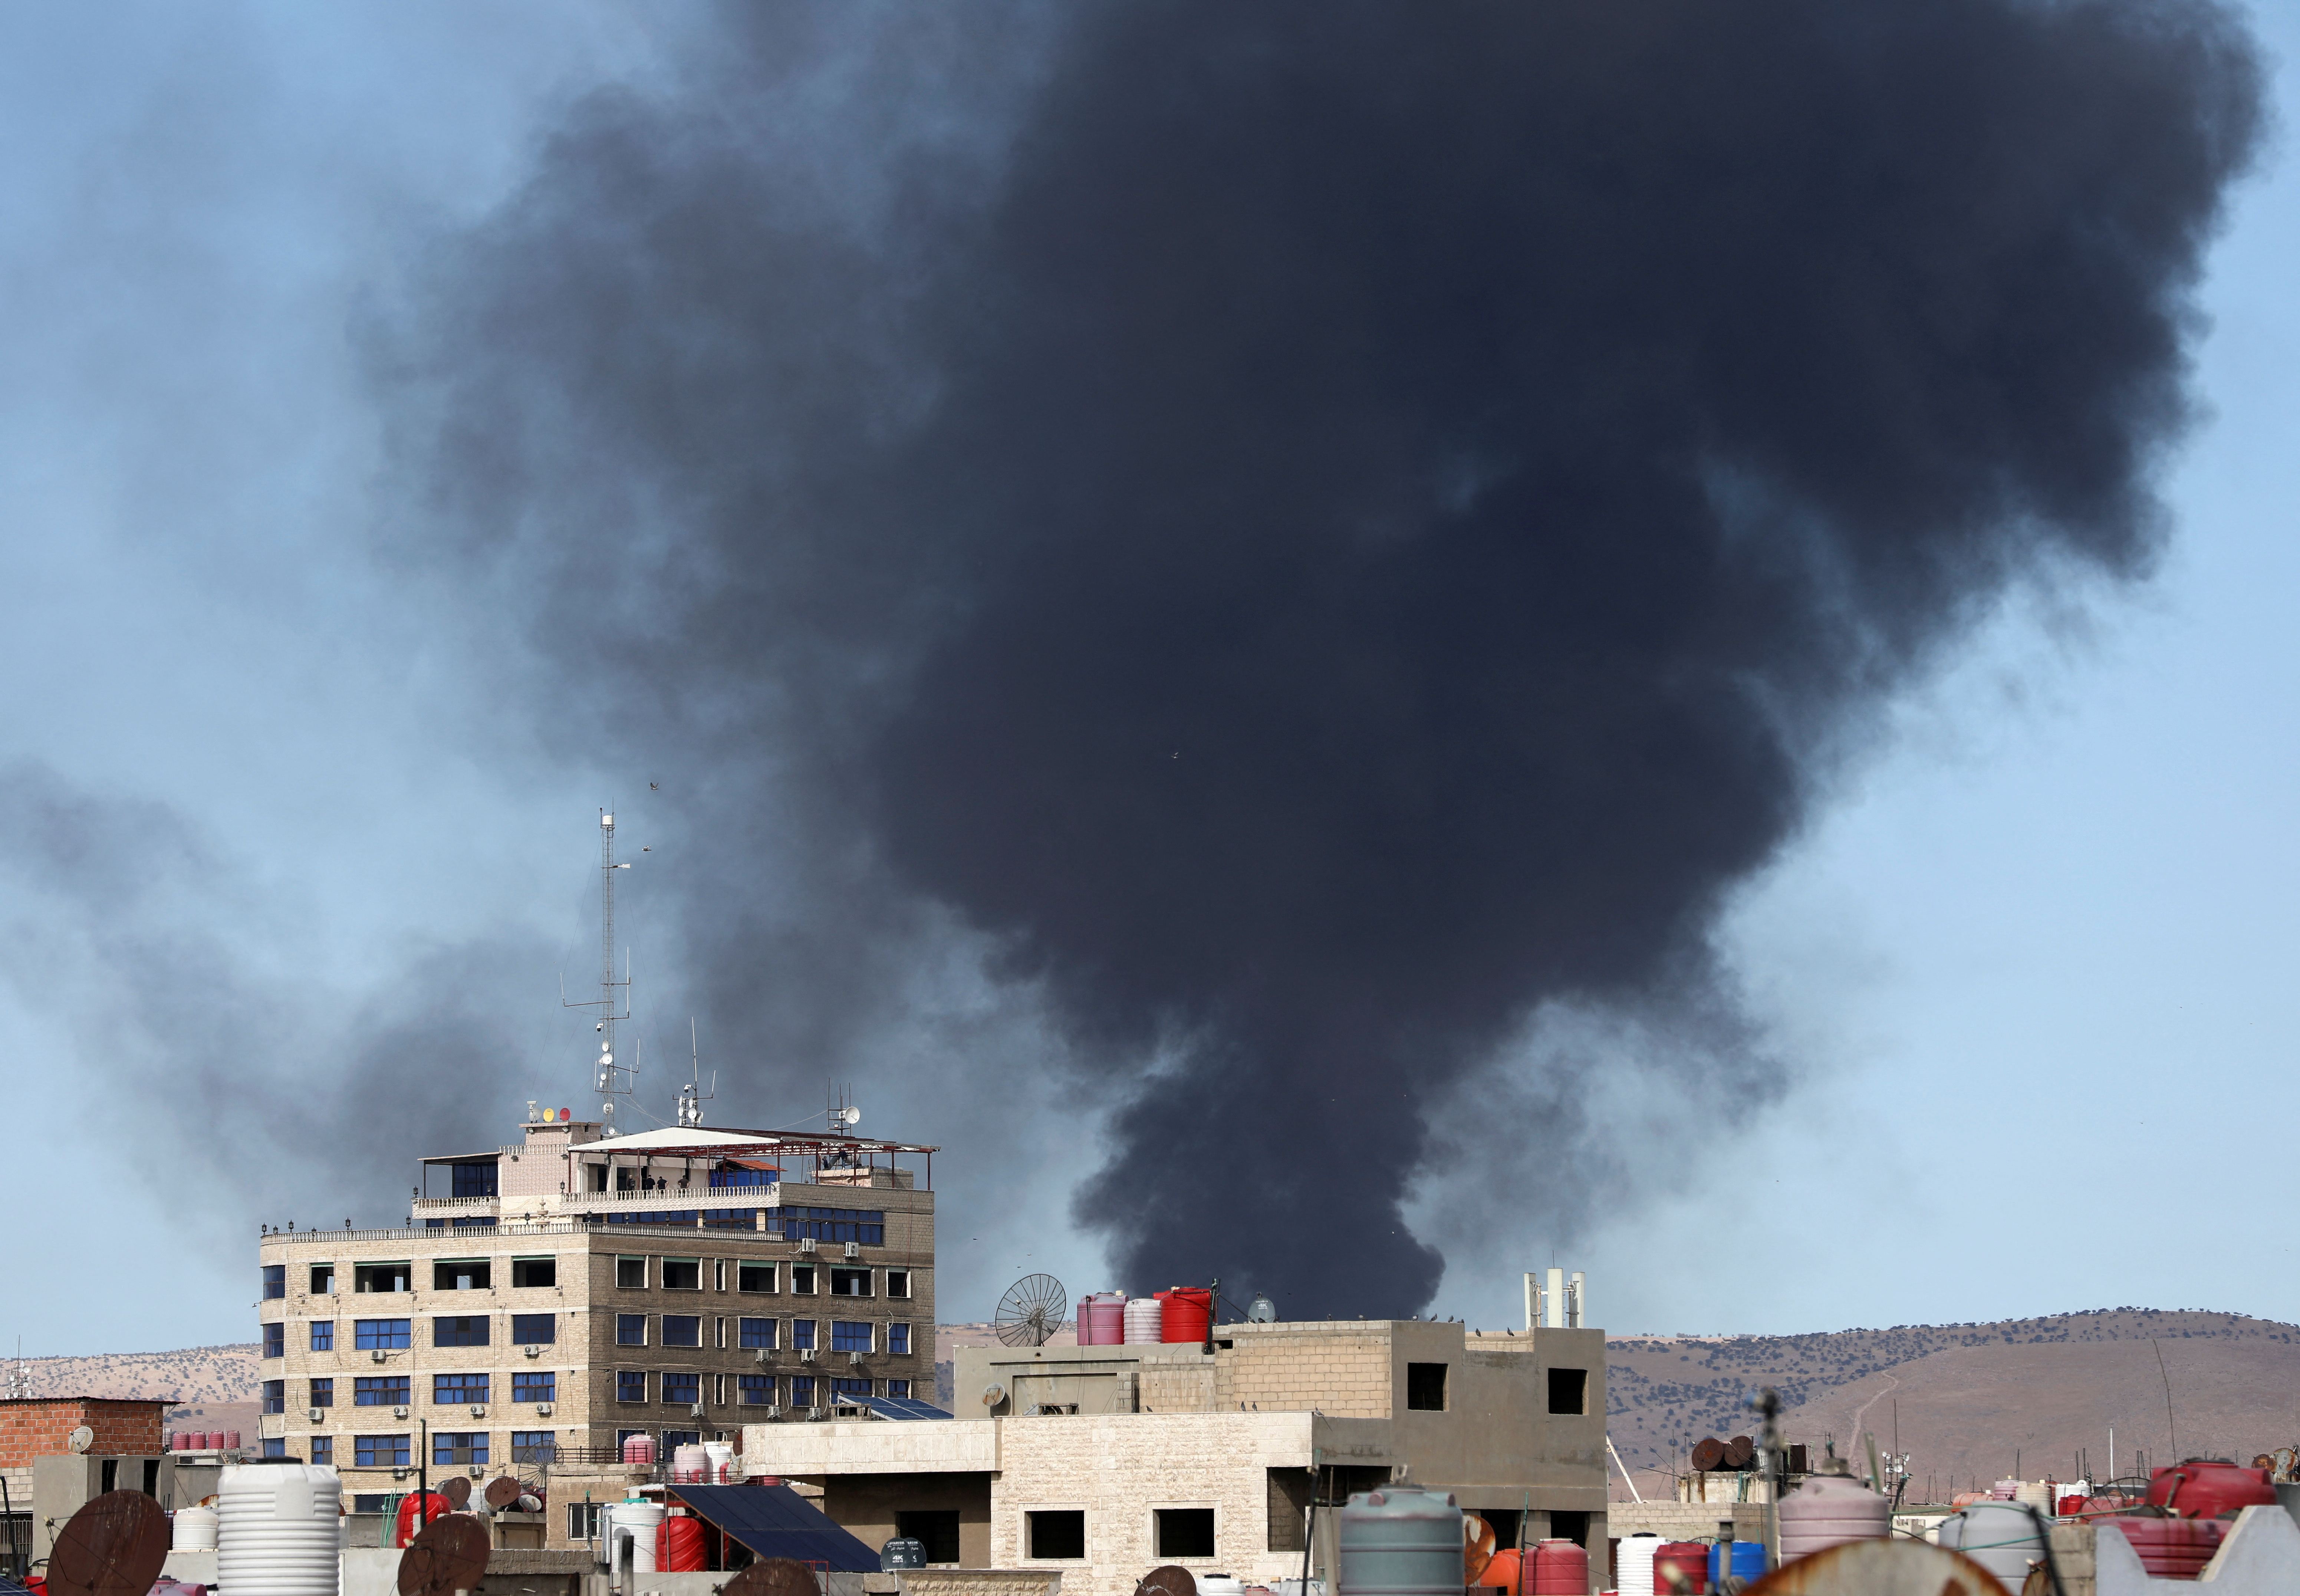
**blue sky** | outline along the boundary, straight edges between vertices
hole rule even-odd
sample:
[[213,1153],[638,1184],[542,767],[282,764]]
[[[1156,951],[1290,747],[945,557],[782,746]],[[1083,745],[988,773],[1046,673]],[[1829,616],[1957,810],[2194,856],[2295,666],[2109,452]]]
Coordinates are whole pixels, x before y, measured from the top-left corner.
[[[299,1094],[320,1091],[360,1023],[426,1011],[425,957],[493,934],[585,968],[596,808],[644,786],[604,736],[588,761],[503,712],[496,680],[530,669],[515,641],[378,561],[370,535],[388,470],[362,372],[360,333],[435,240],[484,217],[513,187],[555,106],[596,85],[657,75],[696,13],[597,5],[17,7],[0,16],[0,509],[12,576],[0,760],[16,795],[87,794],[177,865],[75,908],[23,857],[0,881],[17,978],[0,993],[16,1064],[14,1184],[46,1263],[0,1331],[36,1354],[237,1341],[248,1335],[255,1224],[343,1217],[294,1142]],[[1521,1269],[1554,1261],[1589,1271],[1595,1318],[1614,1330],[1805,1330],[2136,1304],[2300,1317],[2279,1192],[2296,1093],[2287,1013],[2295,943],[2294,540],[2300,320],[2288,289],[2300,212],[2281,145],[2241,191],[2206,287],[2196,384],[2209,411],[2165,479],[2178,529],[2158,580],[2073,610],[2011,604],[1941,676],[1905,701],[1796,849],[1736,904],[1724,945],[1798,1084],[1771,1107],[1654,1102],[1628,1066],[1598,1109],[1642,1190],[1562,1242],[1468,1214],[1471,1174],[1433,1173],[1415,1209],[1451,1260],[1436,1313],[1508,1323]],[[1049,1268],[1078,1292],[1105,1284],[1097,1244],[1061,1222],[1064,1193],[1095,1164],[1096,1107],[1021,1077],[996,1116],[937,1125],[866,1077],[854,1083],[875,1130],[945,1143],[944,1317],[979,1318],[1014,1274]],[[500,1075],[477,1090],[494,1110],[581,1083],[588,1037],[559,1010],[554,966],[504,971]],[[170,1102],[237,1056],[252,1061],[223,1131]],[[642,959],[677,954],[634,870],[623,922]],[[121,940],[171,948],[165,1002],[138,990]],[[730,1119],[779,1124],[819,1106],[744,1093],[725,1084]],[[202,949],[222,949],[244,1002],[204,1003]],[[2295,53],[2295,12],[2264,8],[2258,25],[2279,63]]]

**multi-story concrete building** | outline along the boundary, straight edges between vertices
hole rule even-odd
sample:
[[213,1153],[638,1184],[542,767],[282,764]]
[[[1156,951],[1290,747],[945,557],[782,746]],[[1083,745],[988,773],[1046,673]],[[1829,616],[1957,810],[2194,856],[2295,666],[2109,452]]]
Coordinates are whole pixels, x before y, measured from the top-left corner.
[[354,1494],[407,1490],[420,1459],[431,1471],[530,1472],[534,1465],[604,1463],[634,1434],[654,1436],[660,1457],[682,1442],[724,1439],[747,1421],[783,1422],[860,1409],[874,1399],[932,1395],[935,1310],[931,1148],[831,1135],[795,1136],[687,1126],[603,1138],[599,1125],[531,1110],[519,1142],[489,1151],[429,1157],[405,1227],[266,1233],[261,1241],[262,1449],[336,1465]]
[[1506,1544],[1561,1535],[1596,1549],[1600,1569],[1607,1534],[1604,1331],[1550,1326],[1518,1334],[1467,1334],[1459,1323],[1347,1321],[1221,1325],[1204,1344],[960,1349],[955,1382],[960,1419],[745,1428],[745,1467],[820,1490],[822,1510],[868,1544],[915,1534],[935,1562],[1063,1571],[1063,1591],[1122,1596],[1161,1562],[1262,1584],[1300,1575],[1306,1558],[1314,1577],[1332,1575],[1331,1516],[1320,1512],[1316,1539],[1304,1548],[1310,1509],[1399,1477],[1450,1492],[1494,1524]]

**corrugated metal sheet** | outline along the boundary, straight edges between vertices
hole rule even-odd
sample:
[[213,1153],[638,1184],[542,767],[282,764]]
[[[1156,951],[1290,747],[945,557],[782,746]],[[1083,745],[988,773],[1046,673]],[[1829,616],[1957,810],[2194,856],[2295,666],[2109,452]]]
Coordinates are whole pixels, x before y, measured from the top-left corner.
[[678,1485],[668,1486],[668,1493],[761,1558],[786,1558],[841,1572],[879,1572],[879,1552],[838,1525],[787,1486]]

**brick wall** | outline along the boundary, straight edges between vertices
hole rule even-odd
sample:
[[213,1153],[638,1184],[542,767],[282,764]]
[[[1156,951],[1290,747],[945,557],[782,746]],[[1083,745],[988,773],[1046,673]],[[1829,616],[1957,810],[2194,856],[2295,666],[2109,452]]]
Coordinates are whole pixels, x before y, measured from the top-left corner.
[[81,1398],[36,1398],[0,1401],[0,1467],[28,1467],[35,1457],[67,1453],[69,1434],[82,1425],[94,1431],[95,1440],[88,1450],[93,1455],[148,1455],[164,1451],[160,1415],[169,1404],[158,1401]]

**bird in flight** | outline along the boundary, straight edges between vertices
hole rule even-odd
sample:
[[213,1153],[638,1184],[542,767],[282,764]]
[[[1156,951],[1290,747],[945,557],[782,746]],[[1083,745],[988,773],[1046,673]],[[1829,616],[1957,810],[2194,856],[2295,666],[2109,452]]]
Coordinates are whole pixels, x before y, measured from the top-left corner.
[[660,791],[660,786],[659,783],[650,781],[650,791]]

